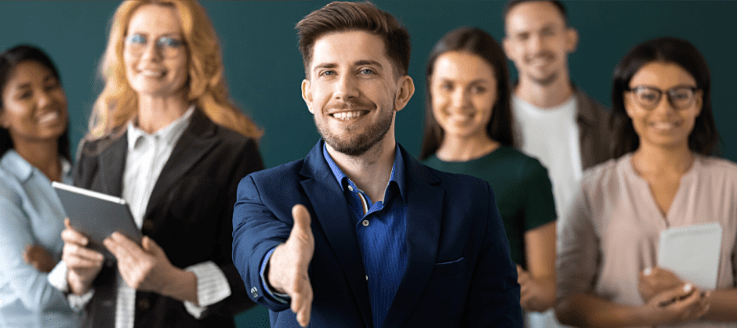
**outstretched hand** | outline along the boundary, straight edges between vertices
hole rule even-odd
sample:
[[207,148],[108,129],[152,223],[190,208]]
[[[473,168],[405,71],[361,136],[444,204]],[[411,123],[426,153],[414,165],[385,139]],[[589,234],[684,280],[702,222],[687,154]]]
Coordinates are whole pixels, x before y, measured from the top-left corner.
[[296,313],[299,324],[304,327],[309,323],[313,296],[313,292],[308,274],[308,268],[314,253],[314,238],[310,226],[311,220],[309,212],[303,205],[297,204],[291,209],[294,222],[290,235],[286,242],[276,247],[269,261],[267,277],[269,285],[278,292],[287,294],[291,299],[291,310]]

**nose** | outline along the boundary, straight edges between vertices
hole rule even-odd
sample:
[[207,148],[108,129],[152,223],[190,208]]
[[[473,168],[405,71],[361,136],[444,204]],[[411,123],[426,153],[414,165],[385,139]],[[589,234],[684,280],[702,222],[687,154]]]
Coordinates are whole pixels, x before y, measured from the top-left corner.
[[358,89],[356,84],[356,80],[354,76],[350,74],[343,74],[338,80],[336,84],[336,89],[334,94],[335,98],[345,101],[358,97]]
[[529,43],[529,47],[532,53],[536,53],[540,51],[543,47],[543,39],[539,33],[534,33],[530,36]]
[[50,105],[54,102],[53,97],[53,96],[50,91],[43,91],[38,93],[37,104],[38,108],[44,108]]
[[161,59],[161,55],[157,45],[155,41],[147,42],[141,54],[141,58],[157,59]]
[[676,110],[674,106],[672,105],[667,93],[663,93],[661,97],[652,112],[656,112],[664,114],[670,114],[670,112],[675,112]]
[[459,109],[464,109],[469,101],[469,93],[464,89],[466,88],[458,87],[454,89],[451,95],[451,102],[452,108]]

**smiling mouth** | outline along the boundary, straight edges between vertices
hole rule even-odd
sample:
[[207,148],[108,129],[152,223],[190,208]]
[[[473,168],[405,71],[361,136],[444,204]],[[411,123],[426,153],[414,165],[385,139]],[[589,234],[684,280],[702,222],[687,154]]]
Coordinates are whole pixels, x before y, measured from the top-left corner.
[[679,126],[680,124],[676,122],[654,122],[649,125],[656,130],[665,131],[671,130]]
[[43,124],[51,122],[56,121],[60,116],[59,112],[55,111],[54,111],[47,113],[40,116],[37,120],[37,122]]
[[331,114],[329,115],[339,120],[350,120],[355,119],[367,114],[369,112],[367,111],[349,111],[345,112],[339,112]]
[[140,74],[147,77],[152,77],[156,78],[163,77],[165,73],[165,71],[161,70],[139,70]]

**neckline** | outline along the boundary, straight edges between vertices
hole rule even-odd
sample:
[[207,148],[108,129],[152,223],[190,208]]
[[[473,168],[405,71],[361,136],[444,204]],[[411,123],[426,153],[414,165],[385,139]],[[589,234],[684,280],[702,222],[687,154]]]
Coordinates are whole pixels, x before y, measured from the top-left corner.
[[632,162],[632,153],[628,153],[620,159],[624,162],[624,168],[639,186],[641,192],[641,196],[648,204],[649,211],[656,214],[659,219],[659,224],[663,224],[667,228],[671,226],[671,213],[680,211],[680,206],[684,203],[677,201],[685,196],[681,195],[686,192],[684,185],[690,184],[696,174],[695,172],[699,171],[702,164],[701,162],[702,158],[697,154],[694,153],[694,161],[690,169],[682,175],[679,181],[678,189],[666,213],[661,212],[654,195],[647,180],[637,173]]

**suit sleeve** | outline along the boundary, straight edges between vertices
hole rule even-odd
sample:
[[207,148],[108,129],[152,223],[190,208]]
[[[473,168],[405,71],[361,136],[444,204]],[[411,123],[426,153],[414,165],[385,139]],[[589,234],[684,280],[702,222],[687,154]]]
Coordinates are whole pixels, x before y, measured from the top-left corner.
[[255,305],[247,296],[247,291],[232,261],[231,253],[232,235],[232,226],[231,221],[238,183],[243,177],[253,172],[263,169],[263,163],[257,145],[253,139],[249,139],[247,143],[237,152],[232,156],[234,163],[226,186],[227,194],[227,202],[223,207],[219,219],[220,229],[218,247],[213,257],[219,268],[225,276],[231,289],[231,295],[219,302],[208,306],[202,316],[206,316],[211,313],[217,313],[223,315],[233,315],[241,312]]
[[522,327],[520,300],[520,287],[517,281],[516,265],[511,260],[509,246],[493,193],[490,187],[486,184],[489,200],[487,214],[485,219],[484,236],[482,247],[472,279],[466,316],[469,327]]
[[293,223],[290,216],[286,218],[279,218],[269,205],[265,203],[253,176],[246,176],[239,184],[233,216],[233,239],[232,250],[233,262],[238,270],[252,300],[274,311],[282,311],[289,308],[289,303],[282,303],[267,295],[267,291],[263,290],[260,275],[261,263],[268,252],[288,239]]

